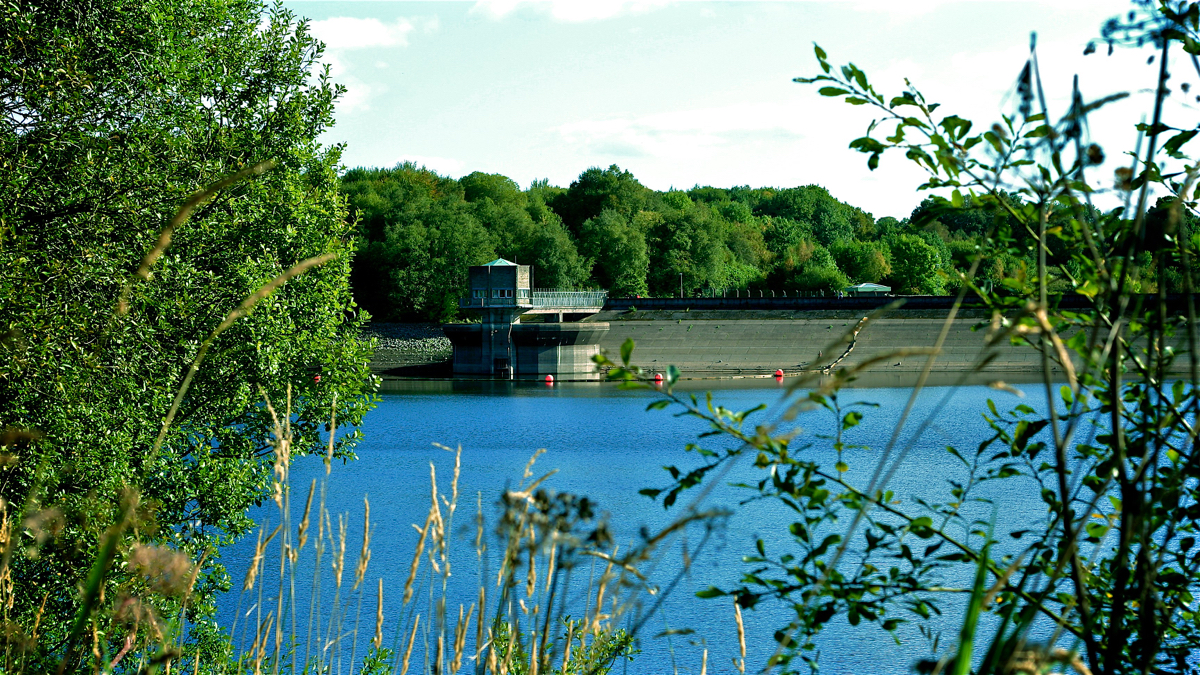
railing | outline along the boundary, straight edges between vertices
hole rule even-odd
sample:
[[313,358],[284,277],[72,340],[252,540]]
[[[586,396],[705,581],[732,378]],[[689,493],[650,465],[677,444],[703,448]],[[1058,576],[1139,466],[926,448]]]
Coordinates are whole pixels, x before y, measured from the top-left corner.
[[535,307],[591,308],[602,308],[607,298],[607,291],[562,291],[546,289],[535,289],[532,293],[531,304]]
[[529,298],[459,298],[459,308],[476,308],[529,306]]

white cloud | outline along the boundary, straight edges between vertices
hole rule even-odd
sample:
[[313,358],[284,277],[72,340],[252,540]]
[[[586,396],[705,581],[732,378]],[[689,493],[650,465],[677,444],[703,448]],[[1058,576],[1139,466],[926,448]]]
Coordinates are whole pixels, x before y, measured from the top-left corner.
[[[391,163],[411,162],[445,176],[455,177],[465,175],[466,162],[458,159],[438,156],[410,155],[405,154]],[[385,161],[381,166],[388,166]]]
[[639,14],[655,10],[669,5],[673,0],[478,0],[472,8],[470,13],[484,16],[494,20],[500,20],[516,13],[526,13],[547,14],[554,20],[564,22],[580,22],[604,20],[628,14]]
[[329,50],[343,50],[375,47],[398,46],[407,46],[407,34],[414,30],[414,25],[409,20],[401,18],[389,24],[374,18],[359,18],[342,16],[312,22],[311,29],[313,35],[324,42]]
[[387,23],[375,18],[361,18],[341,16],[312,22],[310,26],[313,35],[324,43],[327,48],[323,59],[330,67],[330,72],[337,82],[346,86],[347,90],[338,103],[338,113],[352,113],[370,110],[370,100],[387,91],[388,87],[381,83],[369,83],[363,79],[372,76],[364,74],[363,67],[370,62],[377,69],[386,69],[389,62],[379,59],[355,59],[351,53],[361,49],[399,48],[408,46],[408,34],[415,30],[414,22],[403,18]]
[[561,125],[554,130],[565,142],[602,154],[618,156],[648,156],[682,158],[706,156],[719,149],[753,141],[795,139],[803,136],[803,123],[792,106],[773,103],[741,103],[718,107],[675,111],[640,116],[593,120],[582,120]]

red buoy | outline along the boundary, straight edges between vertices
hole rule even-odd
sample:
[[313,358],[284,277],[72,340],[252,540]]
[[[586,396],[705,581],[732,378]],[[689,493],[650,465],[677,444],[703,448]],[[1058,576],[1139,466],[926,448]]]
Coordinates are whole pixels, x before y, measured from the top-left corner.
[[776,378],[781,378],[785,375],[782,369],[777,369],[774,374]]
[[657,382],[662,382],[664,378],[662,374],[663,373],[656,373],[654,377],[654,381]]
[[551,384],[554,382],[554,378],[552,374],[547,374],[544,379],[544,380],[547,384]]
[[321,380],[321,375],[319,374],[315,374],[313,380],[315,383],[319,383]]

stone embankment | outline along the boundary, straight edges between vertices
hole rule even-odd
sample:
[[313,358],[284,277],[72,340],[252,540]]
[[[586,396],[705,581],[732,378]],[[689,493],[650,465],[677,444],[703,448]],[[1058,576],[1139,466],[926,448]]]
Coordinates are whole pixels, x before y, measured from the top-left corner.
[[397,368],[418,367],[425,367],[452,360],[452,347],[439,324],[381,323],[371,323],[361,332],[364,338],[376,338],[377,347],[371,362],[372,371],[383,372]]

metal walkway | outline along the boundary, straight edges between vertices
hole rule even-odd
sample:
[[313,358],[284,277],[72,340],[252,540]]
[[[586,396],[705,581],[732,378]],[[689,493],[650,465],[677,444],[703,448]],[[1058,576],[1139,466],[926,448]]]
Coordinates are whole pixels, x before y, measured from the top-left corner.
[[603,308],[607,298],[607,291],[566,291],[547,289],[534,289],[532,292],[530,313],[551,313],[566,312],[571,313],[598,312]]

